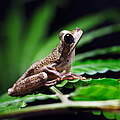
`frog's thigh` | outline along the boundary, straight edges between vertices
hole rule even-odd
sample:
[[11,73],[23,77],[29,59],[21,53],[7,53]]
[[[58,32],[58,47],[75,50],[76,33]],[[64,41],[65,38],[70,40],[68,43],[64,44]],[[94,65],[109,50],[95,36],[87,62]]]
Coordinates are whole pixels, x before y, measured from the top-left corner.
[[8,90],[8,94],[12,96],[20,96],[24,95],[28,93],[30,93],[35,90],[39,88],[44,85],[44,84],[47,80],[47,74],[45,72],[41,72],[41,73],[30,76],[20,81],[15,83],[13,87]]
[[[44,72],[42,72],[31,76],[24,79],[25,84],[26,82],[25,86],[31,87],[29,88],[36,86],[37,87],[38,85],[38,87],[43,85],[46,80],[47,82],[47,77],[48,77],[46,73]],[[22,82],[22,81],[21,80],[21,82]],[[27,84],[28,84],[29,85],[27,85]]]
[[[47,76],[48,77],[46,73],[45,72],[41,72],[41,73],[36,74],[28,77],[23,80],[25,83],[25,81],[28,82],[33,83],[33,84],[37,82],[37,81],[41,83],[47,80]],[[21,82],[22,82],[22,81],[21,80]]]

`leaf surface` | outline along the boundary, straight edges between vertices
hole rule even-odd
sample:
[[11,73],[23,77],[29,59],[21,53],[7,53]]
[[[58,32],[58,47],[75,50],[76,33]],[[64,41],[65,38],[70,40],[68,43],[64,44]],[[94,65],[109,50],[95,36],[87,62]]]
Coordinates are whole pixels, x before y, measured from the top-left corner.
[[73,64],[72,71],[73,72],[77,74],[81,75],[85,73],[89,75],[93,75],[97,73],[104,73],[108,71],[109,70],[113,71],[115,72],[120,71],[120,62],[119,58],[118,60],[111,59],[107,60],[98,59],[100,60],[88,60],[84,62],[77,61]]

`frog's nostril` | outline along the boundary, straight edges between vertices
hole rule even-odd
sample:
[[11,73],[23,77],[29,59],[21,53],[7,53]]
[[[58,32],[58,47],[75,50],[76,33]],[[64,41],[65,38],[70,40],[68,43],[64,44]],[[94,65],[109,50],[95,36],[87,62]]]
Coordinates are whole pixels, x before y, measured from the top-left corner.
[[80,32],[80,28],[76,27],[75,31],[76,29],[78,33],[79,30]]

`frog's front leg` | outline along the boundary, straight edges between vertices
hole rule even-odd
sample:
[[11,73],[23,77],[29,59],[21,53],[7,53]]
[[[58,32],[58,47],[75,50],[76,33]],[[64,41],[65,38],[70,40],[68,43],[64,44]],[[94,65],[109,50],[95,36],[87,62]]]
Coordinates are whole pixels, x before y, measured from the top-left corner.
[[85,80],[86,78],[75,74],[71,72],[70,73],[71,67],[71,65],[70,65],[66,67],[65,72],[63,75],[61,80],[71,80],[78,79]]
[[55,69],[55,68],[51,66],[47,66],[46,68],[46,66],[42,68],[42,72],[43,71],[49,74],[50,73],[54,76],[61,78],[62,78],[62,74]]
[[44,85],[48,78],[48,75],[44,72],[39,73],[28,77],[27,77],[24,79],[20,81],[18,81],[14,84],[12,88],[8,89],[8,95],[13,96],[23,96],[36,90],[42,86],[44,86]]
[[86,78],[75,74],[70,72],[68,73],[63,75],[61,80],[74,80],[75,79],[86,80]]

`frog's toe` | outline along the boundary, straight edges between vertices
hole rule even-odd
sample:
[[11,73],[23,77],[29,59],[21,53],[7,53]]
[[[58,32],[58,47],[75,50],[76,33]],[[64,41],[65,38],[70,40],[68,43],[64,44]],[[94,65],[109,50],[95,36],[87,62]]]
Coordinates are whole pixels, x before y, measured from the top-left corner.
[[48,81],[43,85],[47,86],[52,86],[57,84],[57,79],[53,79],[55,80]]
[[86,80],[86,77],[79,76],[79,79],[82,80]]

